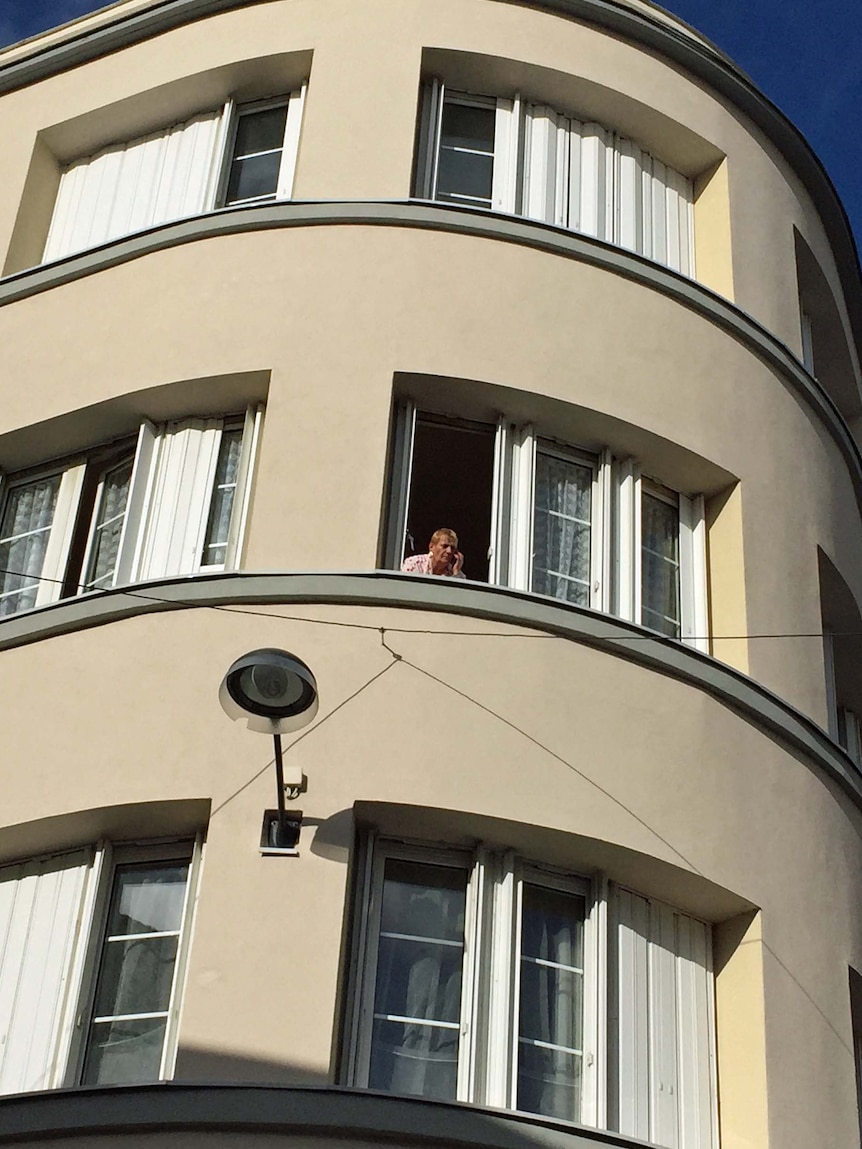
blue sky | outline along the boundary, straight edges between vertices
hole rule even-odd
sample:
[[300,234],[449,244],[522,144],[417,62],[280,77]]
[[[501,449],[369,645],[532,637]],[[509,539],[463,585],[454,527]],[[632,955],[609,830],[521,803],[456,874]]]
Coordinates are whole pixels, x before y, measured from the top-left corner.
[[[862,0],[666,0],[665,6],[705,34],[734,59],[775,104],[800,128],[823,162],[840,195],[854,227],[858,246],[862,249]],[[0,45],[7,44],[103,6],[90,0],[0,0]]]

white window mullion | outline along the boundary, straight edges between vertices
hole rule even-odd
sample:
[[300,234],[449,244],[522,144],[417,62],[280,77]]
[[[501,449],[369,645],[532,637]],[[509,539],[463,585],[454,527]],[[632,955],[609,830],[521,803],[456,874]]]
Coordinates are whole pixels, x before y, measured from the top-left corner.
[[517,913],[518,898],[515,859],[511,853],[496,857],[488,898],[489,953],[485,972],[493,971],[487,990],[487,1012],[485,1064],[484,1104],[505,1108],[513,1106],[514,1066],[517,1052],[514,1023],[518,918]]
[[143,541],[143,526],[145,522],[154,478],[154,468],[157,455],[158,441],[156,428],[146,420],[139,429],[126,509],[118,550],[118,556],[114,585],[122,585],[135,580]]
[[464,935],[464,956],[462,978],[459,1054],[457,1081],[457,1096],[459,1100],[472,1102],[477,1100],[478,1051],[483,1035],[479,1033],[478,1016],[480,998],[480,981],[485,963],[483,948],[483,910],[486,893],[486,857],[484,851],[479,850],[475,857],[467,889]]
[[640,471],[634,460],[628,459],[619,463],[616,486],[616,552],[615,556],[616,574],[616,613],[619,617],[632,621],[640,621],[641,607],[641,556],[640,552],[641,488]]
[[415,187],[414,192],[417,198],[431,200],[436,196],[436,181],[443,105],[445,90],[443,82],[436,77],[422,84],[420,96],[421,100]]
[[291,199],[293,189],[307,85],[303,84],[300,90],[291,93],[289,97],[284,137],[276,191],[276,199],[281,200]]
[[705,507],[702,495],[692,498],[679,495],[680,550],[681,639],[705,653],[709,652],[707,591],[706,580],[706,540]]
[[511,515],[512,483],[512,426],[501,416],[497,423],[495,442],[494,471],[491,516],[491,538],[489,580],[492,584],[507,585],[509,570],[509,523]]
[[213,210],[223,202],[229,173],[230,159],[228,152],[229,143],[233,137],[236,118],[236,104],[233,98],[229,98],[224,104],[219,118],[218,127],[214,142],[211,166],[204,197],[204,210]]
[[493,209],[513,214],[516,210],[517,190],[517,178],[521,108],[520,97],[516,95],[513,99],[497,98],[496,103],[493,170],[492,177],[492,199]]
[[237,568],[241,560],[250,506],[251,493],[263,419],[263,406],[259,405],[246,410],[244,422],[241,453],[237,476],[236,489],[231,515],[226,552],[225,569],[229,570]]
[[399,570],[406,551],[407,516],[411,491],[412,469],[416,419],[416,406],[410,400],[396,403],[393,419],[393,442],[391,480],[390,484],[387,546],[384,562],[387,569]]
[[594,582],[599,583],[593,595],[593,607],[609,614],[613,608],[612,590],[613,586],[612,562],[613,558],[613,468],[611,452],[605,447],[599,457],[596,486],[596,502],[593,514]]
[[170,993],[167,1024],[159,1072],[159,1081],[172,1079],[175,1068],[180,1009],[184,996],[188,957],[194,911],[197,899],[199,875],[202,862],[203,843],[202,835],[197,833],[190,860],[181,914],[178,946],[175,958],[175,971]]
[[64,577],[75,526],[76,518],[86,470],[85,463],[65,469],[61,479],[53,521],[42,567],[40,584],[35,604],[39,606],[60,599]]
[[581,1110],[581,1123],[604,1129],[607,1123],[607,1017],[608,1009],[607,976],[608,950],[607,943],[608,909],[608,883],[605,875],[599,874],[592,882],[591,901],[585,924],[584,952],[585,960],[583,1068]]
[[529,590],[532,570],[532,545],[533,529],[536,438],[532,425],[527,425],[518,429],[513,440],[512,502],[509,585],[522,590]]

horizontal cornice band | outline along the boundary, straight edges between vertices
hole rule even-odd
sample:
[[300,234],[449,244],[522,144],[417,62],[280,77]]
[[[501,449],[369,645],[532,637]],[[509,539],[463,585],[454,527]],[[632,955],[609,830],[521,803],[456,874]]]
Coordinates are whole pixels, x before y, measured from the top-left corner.
[[630,622],[550,598],[486,584],[409,575],[388,571],[358,572],[236,573],[157,581],[102,593],[83,595],[4,619],[0,624],[0,652],[85,629],[155,612],[229,606],[336,605],[428,611],[522,627],[588,646],[688,684],[733,710],[783,747],[799,752],[862,808],[862,776],[843,749],[812,720],[751,678],[695,649]]
[[0,307],[167,248],[214,237],[261,230],[297,227],[367,225],[445,231],[522,245],[585,263],[627,278],[674,299],[728,332],[773,367],[825,426],[845,458],[862,513],[862,457],[848,425],[827,393],[786,347],[754,319],[722,297],[690,279],[641,256],[592,237],[542,223],[500,213],[420,201],[305,202],[287,201],[260,206],[228,208],[155,227],[71,256],[0,279]]
[[[648,48],[685,69],[746,114],[779,148],[808,190],[822,218],[834,250],[857,344],[862,348],[862,277],[857,250],[847,215],[826,170],[801,133],[728,57],[703,38],[615,0],[498,0],[589,23]],[[145,11],[122,16],[34,51],[31,55],[0,66],[0,94],[20,88],[189,23],[267,0],[167,0]]]
[[467,1149],[595,1149],[599,1146],[638,1149],[643,1143],[620,1135],[476,1106],[396,1096],[329,1086],[263,1086],[159,1083],[152,1085],[60,1090],[0,1099],[0,1143],[55,1141],[62,1138],[111,1137],[118,1134],[191,1133],[240,1133],[294,1136],[306,1144],[309,1138],[319,1138],[329,1145],[359,1140],[366,1144],[457,1146]]

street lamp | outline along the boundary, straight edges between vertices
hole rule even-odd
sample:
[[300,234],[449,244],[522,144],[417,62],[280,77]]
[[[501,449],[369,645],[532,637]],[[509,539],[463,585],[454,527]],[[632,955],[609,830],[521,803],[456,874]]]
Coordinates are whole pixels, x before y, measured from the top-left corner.
[[285,808],[285,797],[294,800],[301,793],[303,781],[301,768],[296,766],[285,779],[281,736],[302,728],[312,721],[318,711],[318,692],[314,675],[304,662],[285,650],[266,648],[247,653],[232,663],[220,685],[219,700],[224,712],[233,720],[245,720],[249,730],[273,736],[277,779],[277,811],[265,811],[261,848],[293,849],[298,841],[301,816],[288,818]]

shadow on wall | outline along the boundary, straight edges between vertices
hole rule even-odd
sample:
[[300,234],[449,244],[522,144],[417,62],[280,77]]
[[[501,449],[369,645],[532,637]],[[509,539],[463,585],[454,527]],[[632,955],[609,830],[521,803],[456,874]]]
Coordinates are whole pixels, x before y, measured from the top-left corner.
[[318,1068],[292,1061],[255,1058],[239,1052],[233,1053],[228,1049],[216,1049],[191,1046],[185,1046],[180,1043],[173,1081],[177,1084],[190,1083],[232,1083],[278,1085],[330,1085],[329,1076]]

